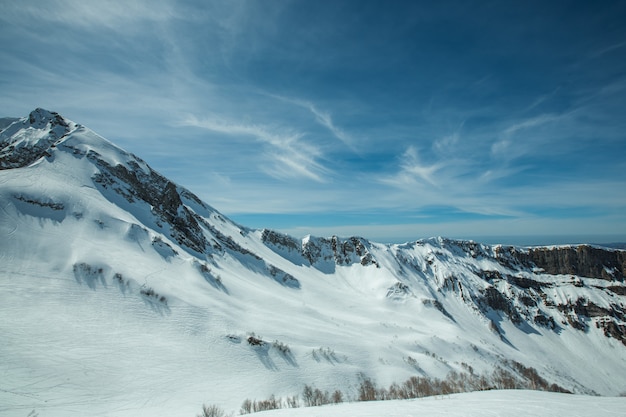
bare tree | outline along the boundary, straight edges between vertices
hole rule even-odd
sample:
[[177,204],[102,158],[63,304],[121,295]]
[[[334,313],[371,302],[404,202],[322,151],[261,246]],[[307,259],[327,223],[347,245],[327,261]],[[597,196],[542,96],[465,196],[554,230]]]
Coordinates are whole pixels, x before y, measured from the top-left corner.
[[219,407],[215,405],[211,405],[209,406],[203,405],[203,409],[202,414],[200,414],[196,417],[226,417],[226,415],[224,411]]

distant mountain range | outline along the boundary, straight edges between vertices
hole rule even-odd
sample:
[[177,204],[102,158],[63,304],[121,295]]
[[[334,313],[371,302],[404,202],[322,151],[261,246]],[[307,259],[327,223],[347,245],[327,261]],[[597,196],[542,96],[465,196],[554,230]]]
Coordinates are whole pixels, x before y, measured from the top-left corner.
[[15,415],[117,415],[195,415],[204,401],[237,410],[243,400],[298,395],[306,384],[330,391],[341,390],[347,398],[357,396],[359,384],[370,379],[383,388],[415,376],[475,389],[508,388],[504,375],[521,386],[611,396],[626,391],[626,251],[591,245],[522,248],[435,237],[404,244],[380,244],[361,237],[307,237],[300,239],[267,229],[257,230],[236,224],[183,187],[162,176],[141,159],[121,149],[89,129],[48,110],[36,109],[28,117],[0,119],[0,370],[0,414]]

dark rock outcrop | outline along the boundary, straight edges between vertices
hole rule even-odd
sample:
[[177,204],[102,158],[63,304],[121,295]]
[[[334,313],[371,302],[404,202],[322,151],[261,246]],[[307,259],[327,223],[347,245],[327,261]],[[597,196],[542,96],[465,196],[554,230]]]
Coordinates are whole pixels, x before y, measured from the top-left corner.
[[307,261],[312,265],[323,270],[330,271],[334,270],[335,265],[350,265],[359,263],[364,266],[373,265],[377,265],[377,262],[372,255],[368,248],[370,243],[365,239],[357,237],[353,237],[344,239],[334,236],[330,238],[311,238],[302,243],[302,254]]
[[279,248],[283,248],[289,251],[301,252],[301,244],[300,240],[298,240],[288,235],[281,233],[268,229],[263,229],[262,233],[261,238],[264,244],[273,246]]
[[505,313],[513,323],[518,324],[522,323],[522,318],[512,302],[494,287],[488,287],[483,292],[483,296],[481,299],[477,300],[479,305],[483,307],[488,307],[494,310],[501,311]]
[[331,240],[331,245],[335,258],[335,262],[339,265],[347,265],[358,262],[365,266],[377,263],[376,262],[366,247],[367,242],[362,238],[354,237],[344,240],[340,239],[336,236],[333,236]]
[[[521,264],[527,267],[534,267],[542,269],[545,273],[554,275],[563,274],[569,274],[584,277],[595,278],[613,281],[623,281],[626,274],[626,251],[601,248],[588,245],[549,248],[545,247],[531,248],[525,251],[515,250],[512,254]],[[507,256],[505,266],[510,266],[510,260]]]
[[94,175],[94,182],[105,189],[110,188],[131,203],[137,200],[143,201],[149,204],[162,225],[167,224],[170,228],[170,234],[178,243],[199,253],[204,253],[209,245],[194,214],[182,202],[176,185],[151,169],[144,170],[138,162],[144,162],[139,159],[128,161],[127,166],[120,164],[112,166],[105,161],[95,151],[89,151],[87,157],[100,167],[100,172]]

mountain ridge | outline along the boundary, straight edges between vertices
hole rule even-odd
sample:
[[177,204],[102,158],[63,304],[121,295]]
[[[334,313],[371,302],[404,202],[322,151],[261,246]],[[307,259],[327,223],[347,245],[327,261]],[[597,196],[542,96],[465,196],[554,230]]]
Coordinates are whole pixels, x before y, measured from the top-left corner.
[[[250,229],[233,222],[189,191],[153,170],[148,164],[86,128],[48,110],[36,109],[26,118],[7,120],[0,132],[0,233],[3,237],[0,282],[3,289],[1,313],[7,318],[2,329],[13,345],[0,349],[1,356],[13,358],[2,369],[9,378],[1,402],[20,405],[40,403],[14,393],[45,376],[60,381],[61,375],[49,374],[56,364],[34,369],[33,358],[41,363],[46,350],[29,342],[42,331],[51,342],[48,350],[61,357],[64,350],[72,351],[87,370],[115,383],[132,373],[144,375],[147,358],[138,354],[152,337],[159,345],[153,359],[172,373],[170,383],[186,378],[195,384],[182,385],[190,392],[158,390],[171,411],[187,400],[194,407],[204,394],[191,385],[216,390],[230,408],[248,396],[295,395],[306,382],[330,389],[338,384],[345,390],[365,375],[383,383],[400,382],[412,374],[441,378],[454,371],[488,375],[499,366],[521,379],[523,367],[532,367],[545,379],[575,393],[614,395],[624,390],[626,376],[626,251],[587,245],[524,248],[434,237],[401,244],[381,244],[359,237],[294,237],[267,229]],[[113,361],[99,356],[100,363],[85,354],[87,345],[115,331],[121,341],[101,339],[102,346],[125,351],[127,374]],[[71,350],[57,335],[72,335],[49,320],[56,316],[69,320],[69,329],[83,337]],[[222,379],[223,389],[203,382],[193,371],[199,367]],[[86,317],[104,317],[102,324],[72,325],[77,312]],[[85,388],[97,384],[76,369],[69,378]],[[47,310],[50,330],[32,322]],[[40,294],[39,309],[27,309],[31,294]],[[21,331],[13,327],[8,315],[20,315]],[[65,388],[49,388],[59,404]],[[126,394],[113,390],[109,394],[119,402]],[[147,388],[136,387],[138,395],[152,396]],[[153,390],[156,381],[137,377]],[[249,382],[260,376],[265,380],[262,387]],[[173,357],[169,352],[170,344],[179,349]],[[592,363],[581,363],[581,358],[593,358]],[[60,364],[75,370],[65,359]],[[58,405],[59,416],[68,410]],[[102,310],[90,309],[91,302]]]

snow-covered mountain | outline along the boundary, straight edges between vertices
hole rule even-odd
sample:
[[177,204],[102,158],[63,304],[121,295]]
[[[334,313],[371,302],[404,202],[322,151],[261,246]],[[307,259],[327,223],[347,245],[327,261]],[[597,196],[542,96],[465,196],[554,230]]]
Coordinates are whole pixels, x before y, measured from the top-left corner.
[[626,391],[626,251],[583,245],[575,247],[521,248],[433,238],[397,245],[379,244],[360,237],[307,237],[299,239],[270,230],[256,230],[237,225],[189,191],[152,170],[143,160],[117,147],[89,129],[41,108],[22,119],[0,119],[0,392],[0,414],[53,416],[114,415],[196,415],[202,403],[212,403],[237,411],[243,400],[298,395],[306,384],[330,391],[342,390],[347,398],[357,395],[359,384],[366,379],[385,387],[414,376],[445,379],[458,374],[482,380],[483,388],[507,388],[496,376],[499,372],[530,385],[537,384],[583,394],[615,395]]

